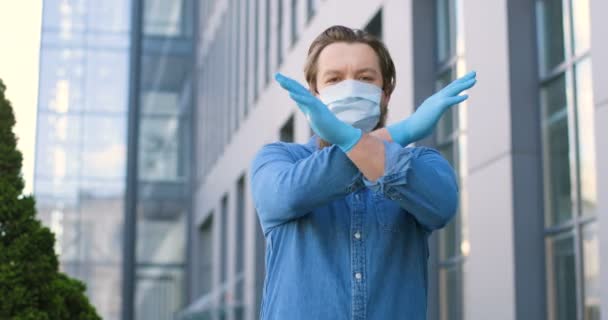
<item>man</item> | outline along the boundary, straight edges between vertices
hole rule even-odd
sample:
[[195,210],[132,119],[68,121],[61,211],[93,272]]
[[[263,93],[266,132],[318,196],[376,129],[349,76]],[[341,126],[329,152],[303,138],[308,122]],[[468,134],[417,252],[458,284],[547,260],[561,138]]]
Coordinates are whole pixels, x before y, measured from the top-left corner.
[[253,197],[266,240],[266,274],[260,318],[267,319],[426,319],[428,239],[431,232],[445,226],[455,214],[458,204],[458,190],[456,177],[448,162],[433,149],[421,147],[411,148],[405,146],[428,135],[446,109],[465,100],[467,96],[458,94],[474,85],[476,80],[474,71],[457,80],[426,100],[410,118],[384,128],[389,99],[395,86],[395,69],[388,51],[380,41],[362,31],[335,25],[323,32],[311,45],[305,68],[309,89],[278,73],[275,78],[306,115],[316,135],[306,144],[275,143],[264,146],[253,161],[251,175]]

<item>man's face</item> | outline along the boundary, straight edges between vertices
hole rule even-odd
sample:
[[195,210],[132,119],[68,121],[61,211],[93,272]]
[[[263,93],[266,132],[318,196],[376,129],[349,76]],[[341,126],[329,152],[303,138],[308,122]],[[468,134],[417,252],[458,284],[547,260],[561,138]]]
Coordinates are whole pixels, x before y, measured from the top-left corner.
[[[326,46],[321,52],[317,61],[317,75],[316,79],[317,87],[317,94],[324,88],[336,84],[341,81],[349,79],[356,80],[373,84],[381,88],[383,87],[383,79],[378,57],[376,53],[369,45],[362,43],[354,43],[338,42]],[[386,104],[387,97],[383,94],[382,100]]]
[[[383,89],[383,79],[378,56],[371,46],[363,43],[355,43],[337,42],[326,46],[321,52],[317,60],[317,74],[316,78],[317,88],[316,96],[322,89],[348,79],[366,82],[377,86]],[[381,113],[380,121],[375,129],[384,127],[387,113],[387,105],[390,97],[383,91],[382,98],[380,103]],[[321,148],[331,145],[327,142],[320,139],[319,145]]]

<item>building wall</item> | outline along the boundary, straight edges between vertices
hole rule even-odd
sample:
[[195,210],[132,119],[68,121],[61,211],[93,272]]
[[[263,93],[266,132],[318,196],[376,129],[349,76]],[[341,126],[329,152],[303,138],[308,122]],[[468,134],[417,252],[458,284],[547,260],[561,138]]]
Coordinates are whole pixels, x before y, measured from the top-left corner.
[[[304,144],[311,135],[305,118],[285,93],[272,79],[272,73],[279,71],[304,83],[302,70],[308,46],[317,35],[330,25],[339,24],[362,29],[382,9],[382,37],[393,57],[397,70],[397,87],[391,99],[388,123],[405,118],[441,83],[437,77],[435,38],[438,29],[436,15],[440,1],[420,1],[378,0],[355,2],[343,0],[307,1],[277,0],[213,0],[201,5],[197,51],[198,93],[196,131],[198,142],[196,146],[197,170],[194,188],[193,233],[198,234],[202,226],[212,221],[213,245],[194,243],[189,256],[198,261],[211,261],[211,278],[195,266],[187,277],[192,284],[190,305],[183,313],[227,310],[228,319],[241,319],[239,308],[244,308],[243,319],[257,319],[263,260],[263,241],[249,189],[250,162],[262,145],[281,139],[281,127],[293,116],[293,141]],[[538,52],[537,11],[540,0],[495,1],[463,0],[454,2],[459,32],[453,78],[469,70],[477,70],[479,81],[466,105],[453,112],[460,124],[457,155],[452,160],[461,178],[461,205],[458,222],[451,227],[458,235],[452,239],[445,231],[433,235],[429,295],[429,319],[552,319],[546,298],[553,293],[547,284],[546,238],[544,195],[549,186],[543,183],[543,144]],[[608,67],[602,59],[608,49],[600,40],[604,24],[600,16],[606,4],[600,0],[590,0],[591,8],[594,110],[597,177],[597,213],[608,209],[606,153],[603,123],[608,119],[605,91],[601,88]],[[445,276],[437,271],[444,262],[437,258],[446,243],[457,247],[461,272],[456,274],[458,301],[450,298]],[[237,182],[244,174],[245,190],[244,220],[237,219]],[[238,246],[243,246],[245,271],[241,274],[234,269]],[[586,255],[608,265],[606,252],[590,250]],[[583,266],[576,274],[579,291],[584,285]],[[608,236],[598,231],[600,247],[608,246]],[[244,285],[243,301],[235,299],[238,284]],[[228,196],[227,215],[222,214],[222,198]],[[236,237],[237,224],[244,224],[243,238]],[[438,138],[434,135],[421,143],[434,145]],[[226,281],[221,281],[222,268],[227,272]],[[222,263],[222,250],[226,253],[226,265]],[[608,307],[605,297],[601,302],[606,311]],[[222,221],[228,222],[222,236]],[[281,20],[277,12],[280,6],[283,10]],[[605,271],[601,282],[608,283]],[[211,252],[203,252],[202,247],[211,248]],[[455,310],[451,305],[463,301]],[[191,239],[208,239],[202,235]],[[579,307],[578,316],[585,311]]]

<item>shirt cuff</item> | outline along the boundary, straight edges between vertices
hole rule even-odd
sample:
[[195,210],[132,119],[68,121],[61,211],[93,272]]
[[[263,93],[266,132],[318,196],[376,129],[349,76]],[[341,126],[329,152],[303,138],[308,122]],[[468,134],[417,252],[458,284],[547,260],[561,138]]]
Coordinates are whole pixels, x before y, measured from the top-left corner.
[[398,143],[383,141],[385,145],[385,168],[384,175],[375,181],[373,182],[364,177],[362,178],[364,185],[374,192],[383,194],[393,200],[399,200],[400,196],[393,187],[399,185],[403,185],[407,184],[407,175],[411,167],[411,160],[417,158],[422,152],[424,148],[418,147],[401,147]]

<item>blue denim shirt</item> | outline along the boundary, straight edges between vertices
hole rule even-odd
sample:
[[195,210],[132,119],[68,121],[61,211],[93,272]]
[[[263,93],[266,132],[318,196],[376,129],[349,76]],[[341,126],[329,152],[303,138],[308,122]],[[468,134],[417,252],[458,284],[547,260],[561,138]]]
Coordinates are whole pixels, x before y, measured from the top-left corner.
[[348,157],[335,145],[318,150],[316,135],[306,145],[278,142],[264,146],[252,163],[251,186],[257,211],[266,240],[266,272],[260,318],[265,319],[334,319],[425,319],[427,300],[427,262],[429,253],[427,241],[431,232],[444,226],[455,214],[458,204],[458,187],[454,172],[449,164],[436,150],[424,147],[404,148],[395,143],[385,142],[385,174],[375,182],[365,179]]

